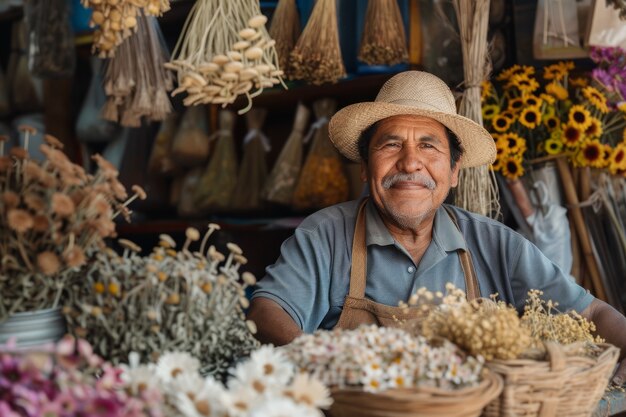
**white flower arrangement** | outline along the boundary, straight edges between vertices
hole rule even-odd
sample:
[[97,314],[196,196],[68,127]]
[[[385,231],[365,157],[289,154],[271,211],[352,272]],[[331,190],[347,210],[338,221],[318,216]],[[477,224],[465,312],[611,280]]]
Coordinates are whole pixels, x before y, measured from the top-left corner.
[[122,375],[127,390],[132,393],[137,389],[155,388],[161,392],[165,404],[162,409],[165,417],[210,417],[214,416],[245,417],[272,417],[277,416],[322,417],[321,409],[327,409],[332,403],[328,389],[318,380],[306,374],[298,374],[283,352],[268,345],[252,352],[250,358],[240,363],[231,370],[231,376],[225,385],[210,376],[204,378],[199,375],[199,363],[186,352],[171,352],[163,354],[157,364],[138,365],[138,354],[133,354],[130,358],[130,366],[124,366],[125,371]]
[[72,300],[63,308],[70,330],[78,336],[87,339],[98,353],[114,363],[123,363],[131,352],[137,352],[143,361],[157,361],[161,352],[176,350],[188,352],[199,361],[197,365],[185,364],[186,368],[201,367],[201,373],[223,378],[233,362],[247,355],[259,345],[253,335],[256,330],[254,323],[246,320],[243,311],[249,304],[244,291],[257,281],[250,272],[239,273],[239,268],[247,262],[240,248],[234,243],[227,243],[229,254],[224,255],[208,244],[209,236],[220,227],[210,223],[198,251],[190,251],[191,242],[200,240],[200,232],[191,228],[186,231],[187,239],[181,250],[176,250],[174,241],[169,235],[161,235],[160,243],[149,256],[138,256],[140,248],[131,242],[119,240],[125,249],[122,257],[109,250],[100,253],[81,281],[76,282],[70,293]]
[[283,348],[286,354],[296,366],[322,381],[327,386],[341,388],[356,387],[368,392],[379,392],[395,388],[410,388],[422,386],[429,386],[452,390],[479,384],[484,361],[482,357],[468,356],[455,345],[444,339],[428,340],[421,336],[413,336],[401,329],[372,326],[360,326],[354,330],[317,331],[313,334],[302,335]]

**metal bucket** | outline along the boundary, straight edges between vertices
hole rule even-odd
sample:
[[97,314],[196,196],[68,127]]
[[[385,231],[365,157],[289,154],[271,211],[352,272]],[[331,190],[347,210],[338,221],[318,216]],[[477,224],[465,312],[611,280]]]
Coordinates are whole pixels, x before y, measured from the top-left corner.
[[11,338],[15,338],[17,347],[33,347],[60,340],[66,334],[66,324],[60,307],[50,309],[40,310],[32,312],[15,313],[9,317],[6,321],[0,323],[0,345],[4,344]]

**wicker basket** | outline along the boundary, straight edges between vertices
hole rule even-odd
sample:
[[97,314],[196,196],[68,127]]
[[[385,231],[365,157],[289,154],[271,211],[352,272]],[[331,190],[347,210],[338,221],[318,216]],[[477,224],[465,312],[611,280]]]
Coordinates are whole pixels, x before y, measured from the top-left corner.
[[457,390],[446,390],[429,387],[422,387],[414,389],[394,389],[374,394],[355,389],[336,389],[331,392],[334,402],[328,414],[332,417],[422,417],[430,416],[447,417],[475,417],[480,415],[484,407],[501,393],[503,382],[501,377],[485,368],[482,382],[478,386]]
[[486,362],[489,368],[503,377],[504,385],[501,395],[487,406],[484,413],[484,417],[496,417],[513,416],[526,417],[533,416],[550,417],[554,416],[585,417],[591,416],[604,392],[619,356],[619,349],[609,344],[600,344],[601,353],[596,359],[580,355],[580,344],[562,346],[555,343],[546,343],[549,359],[545,361],[529,360],[497,360]]

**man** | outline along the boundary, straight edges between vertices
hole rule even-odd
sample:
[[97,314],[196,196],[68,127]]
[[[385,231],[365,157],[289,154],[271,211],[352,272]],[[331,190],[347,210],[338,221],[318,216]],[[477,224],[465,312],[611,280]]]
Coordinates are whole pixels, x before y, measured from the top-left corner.
[[[626,318],[570,280],[531,243],[499,222],[443,204],[451,188],[457,185],[460,168],[492,163],[496,153],[493,139],[480,125],[457,114],[453,95],[443,81],[428,73],[412,71],[396,75],[383,86],[374,102],[354,104],[339,111],[329,123],[329,136],[340,152],[351,160],[361,162],[362,179],[369,184],[370,196],[364,203],[353,201],[326,208],[308,217],[282,246],[280,258],[267,272],[253,295],[249,318],[257,323],[259,340],[280,345],[288,343],[303,332],[311,332],[319,328],[352,328],[364,323],[393,324],[393,317],[416,318],[414,310],[406,316],[397,306],[398,301],[406,300],[420,287],[442,292],[449,281],[466,290],[468,298],[495,294],[522,312],[528,289],[542,289],[545,298],[557,301],[562,310],[576,310],[596,323],[600,335],[619,347],[626,347]],[[621,366],[615,380],[620,383],[626,375],[626,367]]]

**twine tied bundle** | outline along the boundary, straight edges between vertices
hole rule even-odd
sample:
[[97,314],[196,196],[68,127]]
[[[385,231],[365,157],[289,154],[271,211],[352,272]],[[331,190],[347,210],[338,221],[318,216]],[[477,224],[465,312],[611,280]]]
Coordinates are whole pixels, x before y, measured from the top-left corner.
[[140,17],[143,13],[150,16],[160,16],[171,8],[168,0],[81,0],[81,4],[85,7],[93,10],[90,22],[90,27],[98,27],[94,32],[94,39],[92,47],[92,53],[96,53],[102,58],[115,56],[116,48],[120,45],[137,30]]
[[173,88],[173,80],[171,74],[162,66],[169,59],[169,55],[164,46],[164,40],[155,17],[147,16],[140,12],[137,18],[137,33],[119,46],[116,55],[108,60],[105,68],[104,85],[107,100],[102,111],[102,117],[107,120],[118,122],[124,126],[137,127],[141,125],[141,117],[154,121],[160,121],[165,119],[172,109],[167,92]]
[[393,65],[408,61],[408,54],[404,26],[397,0],[369,0],[366,14],[363,34],[358,59],[370,65]]
[[196,2],[188,17],[174,52],[175,59],[165,65],[176,72],[179,87],[173,91],[172,96],[186,91],[188,95],[183,101],[186,106],[211,103],[225,106],[233,103],[239,95],[245,95],[248,100],[248,106],[238,112],[242,114],[251,109],[253,97],[260,95],[264,89],[282,83],[283,72],[278,68],[278,57],[276,53],[275,44],[265,28],[267,18],[261,14],[258,1],[254,0],[201,0]]
[[289,56],[295,45],[301,33],[300,20],[295,0],[279,0],[271,21],[271,25],[269,31],[270,37],[276,41],[276,50],[278,55],[279,67],[284,70],[288,68]]
[[[489,0],[454,0],[453,2],[458,22],[463,55],[465,84],[466,88],[461,99],[459,114],[482,124],[481,100],[480,95],[480,84],[486,78],[490,68],[487,52],[487,35],[489,11]],[[459,174],[459,185],[455,197],[455,204],[470,211],[484,215],[497,215],[500,210],[498,195],[493,172],[486,165],[484,166],[462,169]]]
[[290,55],[289,77],[293,79],[301,79],[315,85],[320,85],[326,83],[335,83],[346,75],[340,48],[336,9],[336,0],[317,0],[308,22],[293,51]]

